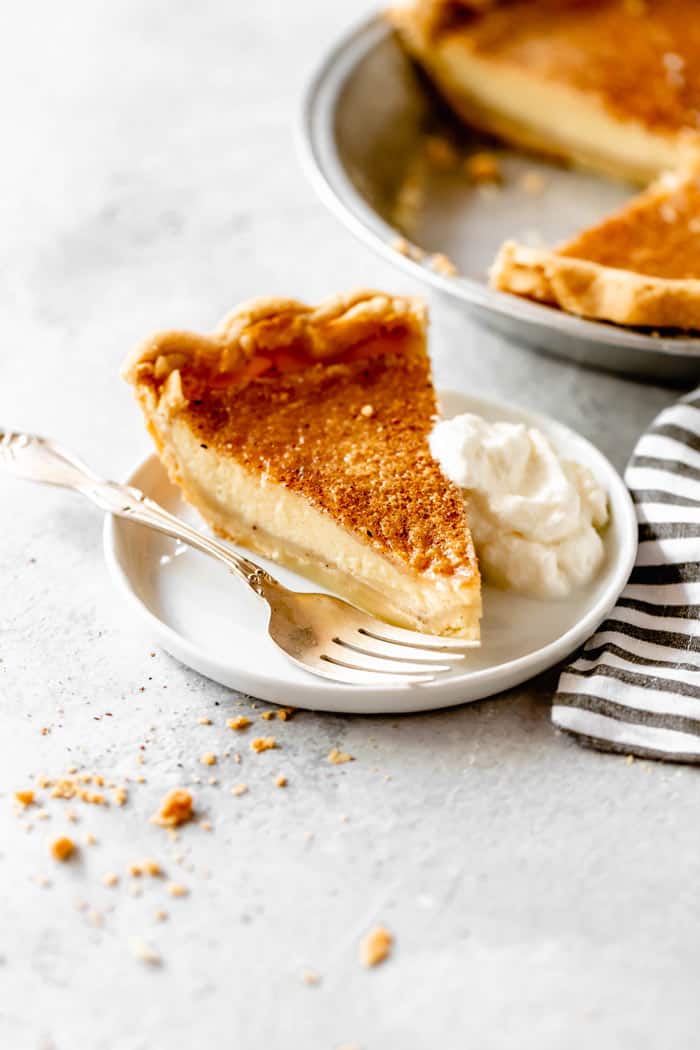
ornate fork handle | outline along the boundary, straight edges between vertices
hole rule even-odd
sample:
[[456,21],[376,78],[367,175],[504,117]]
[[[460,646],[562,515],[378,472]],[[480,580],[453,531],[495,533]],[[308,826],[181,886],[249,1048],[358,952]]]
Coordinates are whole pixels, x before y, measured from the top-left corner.
[[51,442],[38,436],[0,430],[0,466],[4,466],[15,476],[28,480],[56,485],[81,492],[104,511],[139,523],[159,531],[223,562],[229,570],[246,582],[261,597],[266,589],[280,585],[264,570],[218,541],[205,535],[167,511],[136,488],[101,479],[76,458]]

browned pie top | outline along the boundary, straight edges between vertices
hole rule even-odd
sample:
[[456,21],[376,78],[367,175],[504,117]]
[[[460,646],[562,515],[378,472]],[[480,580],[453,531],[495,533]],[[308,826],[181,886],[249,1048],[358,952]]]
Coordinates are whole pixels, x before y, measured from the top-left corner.
[[558,254],[590,261],[609,267],[628,270],[651,276],[675,279],[700,279],[700,173],[693,173],[685,177],[666,176],[632,201],[627,206],[598,225],[582,232],[558,250]]
[[599,96],[618,117],[638,120],[650,128],[671,133],[685,127],[700,129],[700,13],[696,0],[512,0],[476,16],[470,3],[450,0],[418,0],[424,18],[429,18],[438,33],[461,32],[475,51],[491,59],[502,60]]
[[[152,338],[127,364],[126,377],[136,385],[140,397],[172,402],[178,419],[184,419],[202,444],[303,496],[382,552],[409,564],[415,570],[450,575],[456,572],[478,579],[478,570],[459,489],[446,479],[430,453],[427,440],[437,410],[424,339],[424,307],[413,299],[390,299],[377,293],[361,293],[334,312],[335,349],[329,349],[312,314],[324,316],[331,303],[313,310],[301,305],[263,299],[254,304],[257,320],[240,325],[240,318],[251,314],[250,305],[237,310],[211,339],[172,332]],[[295,318],[287,317],[285,338],[279,321],[286,308]],[[173,396],[172,374],[177,371],[180,390]],[[233,346],[222,333],[236,331]]]

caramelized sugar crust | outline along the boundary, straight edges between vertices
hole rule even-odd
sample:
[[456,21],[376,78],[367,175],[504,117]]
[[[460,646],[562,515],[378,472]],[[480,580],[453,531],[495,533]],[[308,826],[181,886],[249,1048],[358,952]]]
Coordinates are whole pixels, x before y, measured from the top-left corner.
[[598,96],[620,117],[639,121],[649,128],[672,133],[684,128],[700,128],[700,22],[696,0],[513,0],[476,15],[472,3],[454,0],[419,0],[417,7],[424,31],[435,36],[442,34],[463,33],[471,48],[487,57],[506,62]]
[[681,179],[674,175],[666,176],[618,212],[596,226],[582,232],[558,250],[558,254],[566,257],[584,259],[608,267],[633,271],[641,274],[672,279],[700,279],[700,172]]
[[[376,548],[418,571],[479,578],[460,491],[445,478],[429,452],[428,437],[437,409],[424,340],[424,308],[414,300],[391,300],[376,293],[360,293],[355,297],[326,304],[315,312],[299,304],[263,300],[255,304],[255,321],[240,323],[246,307],[234,313],[212,339],[171,332],[153,338],[127,364],[125,377],[136,385],[140,397],[185,421],[202,445],[301,495]],[[333,339],[321,333],[318,310],[327,329],[330,315]]]

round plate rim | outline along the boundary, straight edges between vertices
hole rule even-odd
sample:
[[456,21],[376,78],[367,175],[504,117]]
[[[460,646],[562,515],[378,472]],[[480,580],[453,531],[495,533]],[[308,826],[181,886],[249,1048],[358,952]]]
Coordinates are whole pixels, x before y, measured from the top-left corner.
[[[454,390],[439,391],[439,398],[466,397],[474,404],[506,417],[516,415],[531,426],[559,431],[585,446],[592,460],[596,460],[605,476],[609,500],[615,504],[623,544],[617,563],[603,592],[580,619],[563,634],[539,649],[501,664],[462,674],[451,674],[445,679],[421,686],[377,688],[337,684],[309,674],[304,677],[303,691],[309,702],[293,705],[339,713],[406,713],[448,707],[484,698],[513,687],[554,666],[587,640],[610,611],[627,583],[636,557],[638,525],[634,505],[622,478],[607,457],[581,434],[555,419],[502,401],[477,397]],[[251,674],[207,653],[152,612],[137,594],[117,552],[117,531],[123,520],[107,515],[104,522],[103,547],[108,571],[118,590],[139,613],[165,650],[206,677],[264,700],[283,702],[280,697],[289,693],[290,682],[257,671]],[[125,483],[133,484],[134,477],[157,457],[150,453],[132,468]],[[234,676],[241,685],[230,686]]]
[[430,269],[425,265],[402,255],[390,246],[399,232],[379,216],[358,193],[344,169],[334,145],[332,130],[335,108],[345,83],[357,65],[367,54],[395,32],[383,16],[375,14],[344,33],[319,62],[309,78],[302,96],[296,135],[297,145],[303,168],[321,200],[351,232],[369,247],[392,264],[451,299],[510,320],[551,329],[561,335],[592,343],[686,360],[700,357],[700,338],[656,337],[598,321],[573,316],[557,309],[503,293],[466,277],[450,278]]

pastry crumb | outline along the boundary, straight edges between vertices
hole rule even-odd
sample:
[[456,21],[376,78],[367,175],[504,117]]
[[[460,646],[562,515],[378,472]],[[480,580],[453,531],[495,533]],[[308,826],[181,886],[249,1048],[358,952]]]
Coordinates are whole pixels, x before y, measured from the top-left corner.
[[144,874],[145,874],[151,877],[162,877],[164,873],[159,863],[152,859],[148,858],[140,863]]
[[72,839],[67,836],[61,836],[51,841],[49,848],[51,854],[54,859],[61,862],[67,861],[76,851],[76,846]]
[[502,178],[502,173],[500,163],[498,157],[493,153],[486,151],[480,151],[469,156],[465,162],[465,166],[467,173],[472,180],[478,183],[493,183],[500,182]]
[[455,264],[449,258],[445,253],[434,253],[430,260],[430,265],[433,270],[438,273],[445,276],[454,276],[458,275],[458,270]]
[[540,173],[534,170],[529,170],[523,174],[520,180],[520,185],[523,191],[529,195],[538,195],[542,193],[546,186],[546,180]]
[[384,961],[388,956],[391,950],[393,942],[393,936],[383,926],[377,926],[370,931],[361,942],[360,949],[360,960],[366,967],[373,967]]
[[212,725],[212,721],[209,717],[203,716],[199,718],[198,719],[198,724],[201,725]]
[[92,845],[96,844],[98,840],[94,834],[89,832],[84,835],[84,840],[85,845]]
[[117,806],[124,806],[128,799],[128,791],[123,785],[117,787],[113,792],[113,798]]
[[227,720],[226,725],[228,729],[239,731],[244,729],[252,724],[250,719],[242,715],[237,716]]
[[161,964],[162,960],[160,954],[150,945],[146,941],[139,937],[132,937],[129,942],[132,953],[138,959],[148,965],[157,966]]
[[258,753],[277,748],[277,743],[275,737],[256,737],[250,743],[250,747],[253,752]]
[[400,254],[409,259],[416,261],[421,261],[425,256],[424,250],[409,241],[403,237],[397,237],[391,243],[391,247]]
[[171,791],[162,799],[159,811],[151,818],[152,822],[164,827],[173,828],[192,819],[193,813],[193,802],[191,794],[185,789],[177,788]]
[[235,784],[231,789],[231,794],[239,797],[247,793],[248,789],[247,785],[243,783]]
[[306,985],[313,986],[320,984],[320,976],[316,973],[306,968],[302,973],[302,980]]
[[105,886],[109,887],[113,887],[117,885],[119,881],[119,876],[113,872],[109,872],[102,877],[102,881]]
[[288,786],[288,782],[287,778],[283,774],[279,774],[275,780],[275,785],[279,788],[283,788]]
[[201,756],[200,761],[203,764],[209,766],[215,765],[217,762],[217,756],[209,751]]
[[24,789],[15,791],[14,798],[25,808],[35,803],[35,794],[33,790],[29,789]]
[[276,711],[277,719],[284,722],[291,719],[296,712],[296,709],[292,707],[281,707]]
[[210,821],[205,819],[205,820],[200,821],[200,827],[205,831],[210,832],[213,830],[213,826]]
[[430,164],[441,171],[449,171],[453,170],[457,167],[459,160],[459,156],[455,148],[449,140],[443,136],[434,134],[426,137],[424,144],[424,150],[426,158]]
[[260,713],[259,718],[266,721],[270,721],[276,717],[276,712],[272,709]]
[[164,910],[160,909],[154,913],[154,919],[159,922],[167,921],[168,916],[168,912]]
[[328,754],[327,759],[331,764],[344,764],[355,760],[353,756],[348,753],[341,751],[334,747]]
[[169,895],[175,898],[183,897],[188,895],[189,891],[182,883],[172,882],[167,885],[167,891]]

